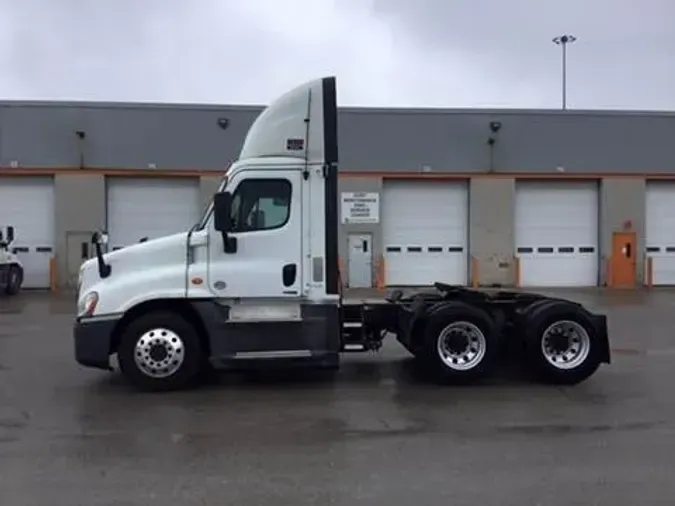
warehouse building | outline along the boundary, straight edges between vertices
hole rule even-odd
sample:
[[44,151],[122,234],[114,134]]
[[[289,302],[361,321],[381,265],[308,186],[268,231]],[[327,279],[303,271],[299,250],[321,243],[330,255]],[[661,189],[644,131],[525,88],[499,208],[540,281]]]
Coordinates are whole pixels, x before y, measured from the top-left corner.
[[[339,119],[342,221],[340,239],[341,269],[348,286],[423,286],[438,280],[455,284],[487,286],[630,286],[675,284],[675,113],[501,110],[373,109],[342,108]],[[197,221],[229,163],[236,157],[247,129],[259,112],[260,107],[136,104],[4,102],[0,105],[0,224],[16,226],[15,249],[26,265],[26,286],[40,288],[73,286],[81,260],[91,254],[88,241],[93,230],[107,229],[112,249],[185,229]]]

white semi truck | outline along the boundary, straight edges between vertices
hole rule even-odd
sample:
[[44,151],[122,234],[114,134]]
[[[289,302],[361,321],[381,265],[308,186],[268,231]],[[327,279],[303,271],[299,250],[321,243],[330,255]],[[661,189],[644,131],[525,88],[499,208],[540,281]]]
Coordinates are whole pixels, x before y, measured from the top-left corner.
[[386,335],[392,335],[439,379],[448,382],[476,380],[492,375],[505,349],[517,350],[525,365],[547,383],[572,384],[585,380],[610,359],[606,316],[591,313],[577,303],[536,294],[502,291],[490,293],[437,283],[434,291],[405,296],[398,290],[381,302],[350,302],[343,298],[338,263],[338,157],[336,81],[332,76],[308,82],[283,95],[260,114],[248,132],[237,161],[229,169],[205,214],[190,230],[103,253],[104,235],[93,234],[96,257],[83,263],[80,271],[77,315],[74,328],[75,358],[82,366],[112,370],[110,358],[116,354],[121,371],[135,387],[150,390],[171,390],[196,385],[204,372],[216,368],[266,368],[280,366],[306,366],[338,369],[342,353],[378,350]]
[[23,265],[14,252],[10,249],[13,242],[15,232],[13,226],[8,226],[0,230],[0,292],[9,295],[15,295],[19,293],[22,286],[24,275]]

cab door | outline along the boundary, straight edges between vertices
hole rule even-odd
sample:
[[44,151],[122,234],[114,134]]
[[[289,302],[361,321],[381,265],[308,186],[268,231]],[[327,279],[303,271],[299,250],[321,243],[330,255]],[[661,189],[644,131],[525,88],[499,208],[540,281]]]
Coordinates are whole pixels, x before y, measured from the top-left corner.
[[302,284],[302,224],[301,209],[303,182],[300,171],[281,168],[277,170],[247,170],[234,175],[226,188],[232,195],[232,207],[231,218],[233,227],[229,235],[237,240],[237,248],[235,253],[225,253],[222,234],[214,229],[212,219],[209,232],[207,280],[209,289],[216,298],[241,299],[264,299],[295,298],[300,296]]

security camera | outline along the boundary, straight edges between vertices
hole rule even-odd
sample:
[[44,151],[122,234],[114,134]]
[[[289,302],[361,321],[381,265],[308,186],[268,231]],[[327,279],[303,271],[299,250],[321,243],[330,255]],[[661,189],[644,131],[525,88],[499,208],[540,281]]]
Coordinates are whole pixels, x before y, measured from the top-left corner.
[[229,119],[224,117],[220,117],[219,119],[218,117],[217,123],[220,128],[224,130],[229,126]]
[[489,123],[490,129],[493,133],[496,133],[501,129],[502,125],[502,123],[498,121],[493,121]]

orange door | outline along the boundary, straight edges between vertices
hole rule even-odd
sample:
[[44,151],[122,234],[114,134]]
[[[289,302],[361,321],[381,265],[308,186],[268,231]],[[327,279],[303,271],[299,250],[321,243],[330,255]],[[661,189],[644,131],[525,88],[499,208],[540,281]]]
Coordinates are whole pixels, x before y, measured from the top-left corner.
[[636,259],[637,255],[636,248],[637,244],[635,232],[615,232],[613,235],[612,252],[610,272],[610,287],[627,288],[636,286],[637,264]]

